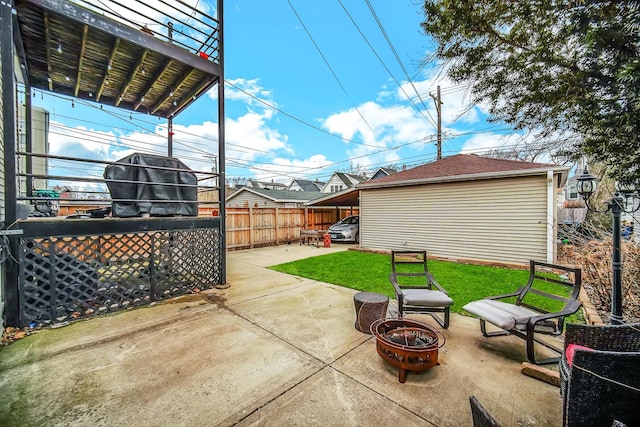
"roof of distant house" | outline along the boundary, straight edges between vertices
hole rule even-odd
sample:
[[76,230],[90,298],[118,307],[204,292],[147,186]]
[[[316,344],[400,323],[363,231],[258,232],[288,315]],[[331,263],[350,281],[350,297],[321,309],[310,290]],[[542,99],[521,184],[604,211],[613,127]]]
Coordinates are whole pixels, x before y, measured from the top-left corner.
[[348,178],[351,178],[359,183],[366,181],[369,179],[365,177],[360,175],[353,174],[341,172],[335,172],[336,177],[337,176],[349,187],[354,185],[352,181]]
[[264,197],[274,201],[275,202],[297,202],[301,203],[309,201],[325,195],[319,191],[303,191],[281,190],[275,190],[256,188],[244,187],[227,197],[226,202],[235,197],[244,191],[250,192]]
[[286,188],[287,186],[286,184],[278,183],[279,182],[260,181],[251,179],[248,181],[252,184],[253,188],[272,187]]
[[398,172],[394,169],[385,167],[381,167],[375,172],[380,171],[382,171],[388,175],[396,174]]
[[[383,167],[380,167],[374,172],[369,180],[374,179],[374,176],[376,180],[377,179],[383,176],[386,176],[396,174],[397,172],[395,169]],[[380,176],[380,171],[382,173]],[[379,176],[377,177],[376,177],[378,174]]]
[[393,174],[363,183],[357,184],[360,189],[420,184],[431,182],[455,181],[513,176],[518,176],[541,173],[550,170],[561,172],[566,176],[570,167],[550,164],[526,162],[521,161],[489,158],[473,154],[459,154]]
[[295,179],[292,181],[292,185],[295,182],[304,191],[308,191],[312,192],[319,191],[320,188],[326,184],[324,182],[308,180],[304,179]]

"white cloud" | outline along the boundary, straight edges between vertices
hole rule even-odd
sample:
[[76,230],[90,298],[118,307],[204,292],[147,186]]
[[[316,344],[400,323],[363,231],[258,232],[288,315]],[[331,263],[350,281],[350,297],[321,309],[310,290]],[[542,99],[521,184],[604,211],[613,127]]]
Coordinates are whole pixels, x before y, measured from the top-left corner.
[[[442,120],[443,126],[450,126],[457,122],[472,124],[479,121],[478,108],[474,106],[473,108],[469,109],[470,98],[467,85],[457,85],[446,77],[442,76],[437,77],[411,83],[407,82],[403,82],[401,88],[398,88],[396,94],[399,100],[407,101],[408,94],[414,102],[422,111],[426,105],[428,113],[424,115],[430,115],[435,121],[437,118],[437,112],[434,99],[437,95],[437,87],[441,86],[442,116]],[[416,95],[416,91],[421,96]],[[416,108],[409,103],[414,109]]]
[[256,166],[251,168],[257,179],[267,181],[273,180],[280,183],[289,184],[293,178],[314,179],[331,174],[332,170],[331,167],[332,163],[322,154],[317,154],[305,159],[296,159],[276,158],[272,160],[271,164]]
[[498,134],[492,133],[481,133],[473,136],[466,141],[461,148],[461,153],[466,154],[482,154],[490,150],[500,149],[508,146],[513,143],[511,135]]
[[278,130],[270,128],[266,123],[271,117],[273,113],[267,112],[250,112],[235,119],[227,118],[226,123],[226,142],[228,151],[234,150],[228,155],[231,157],[238,157],[245,160],[251,160],[261,155],[273,153],[278,150],[283,150],[288,153],[294,153],[287,143],[287,136],[281,134]]
[[386,107],[374,102],[366,102],[357,108],[367,120],[366,124],[355,108],[329,116],[322,124],[331,132],[339,135],[344,138],[357,140],[363,143],[359,145],[348,141],[348,155],[356,165],[367,167],[371,165],[382,163],[391,163],[399,159],[399,155],[391,150],[401,146],[421,150],[425,147],[423,140],[434,133],[434,127],[415,112],[415,110],[407,106],[397,106]]
[[91,159],[104,159],[107,155],[111,146],[116,145],[117,136],[112,132],[99,131],[82,126],[72,128],[52,119],[50,123],[49,142],[49,153],[55,155],[68,155]]
[[[404,82],[392,92],[386,84],[377,95],[377,101],[364,102],[356,108],[332,114],[321,123],[326,129],[347,139],[361,141],[365,145],[358,145],[348,142],[348,156],[353,159],[353,163],[363,166],[395,163],[408,155],[398,153],[400,147],[406,154],[408,149],[419,152],[433,146],[436,134],[437,113],[433,97],[436,93],[437,86],[441,85],[442,115],[443,132],[459,133],[468,130],[469,126],[480,122],[483,111],[477,107],[469,108],[468,90],[466,86],[457,86],[445,77],[440,76],[410,83]],[[420,98],[415,94],[420,93]]]
[[[257,106],[263,108],[269,108],[267,105],[278,106],[273,99],[271,91],[265,89],[259,85],[259,79],[250,79],[239,78],[226,80],[224,97],[226,101],[237,101],[242,102],[249,106]],[[210,98],[217,101],[218,97],[218,90],[214,87],[207,93]]]

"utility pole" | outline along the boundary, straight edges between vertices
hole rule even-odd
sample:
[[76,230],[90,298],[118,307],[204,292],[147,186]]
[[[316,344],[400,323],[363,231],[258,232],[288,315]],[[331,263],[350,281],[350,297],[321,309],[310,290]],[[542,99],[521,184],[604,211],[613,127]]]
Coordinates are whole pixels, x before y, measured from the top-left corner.
[[440,86],[438,84],[436,96],[430,93],[430,95],[433,99],[436,107],[437,117],[437,160],[442,160],[442,113],[441,106],[442,106]]
[[213,162],[212,171],[214,182],[214,186],[218,188],[218,182],[219,182],[217,174],[218,174],[217,159],[218,158],[216,155],[206,154],[203,157],[210,159]]

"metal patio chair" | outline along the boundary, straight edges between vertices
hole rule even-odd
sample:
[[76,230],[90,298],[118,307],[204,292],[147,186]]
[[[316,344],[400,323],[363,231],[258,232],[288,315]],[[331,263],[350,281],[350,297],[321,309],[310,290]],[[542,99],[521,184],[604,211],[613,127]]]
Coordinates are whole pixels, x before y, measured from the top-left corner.
[[[428,271],[426,251],[403,251],[391,251],[391,263],[392,271],[389,277],[394,288],[398,305],[399,316],[403,317],[405,313],[422,313],[431,315],[439,325],[446,329],[449,325],[450,315],[450,308],[453,302],[446,292]],[[442,317],[437,316],[436,313],[443,313]]]
[[[552,350],[560,355],[563,350],[539,338],[538,334],[557,336],[563,332],[566,317],[578,311],[581,306],[578,296],[581,286],[581,269],[534,261],[530,263],[530,273],[528,282],[512,293],[504,295],[489,297],[466,304],[462,309],[479,317],[481,330],[483,337],[489,337],[513,334],[525,340],[527,357],[530,362],[538,365],[555,363],[560,359],[556,357],[542,359],[536,359],[534,348],[536,342]],[[561,308],[551,312],[539,306],[542,300],[555,301]],[[486,326],[487,321],[502,330],[488,332]],[[549,286],[549,284],[559,285],[557,294]],[[567,288],[569,295],[561,294],[559,287]],[[562,273],[559,278],[550,273]],[[507,301],[497,301],[503,299]]]

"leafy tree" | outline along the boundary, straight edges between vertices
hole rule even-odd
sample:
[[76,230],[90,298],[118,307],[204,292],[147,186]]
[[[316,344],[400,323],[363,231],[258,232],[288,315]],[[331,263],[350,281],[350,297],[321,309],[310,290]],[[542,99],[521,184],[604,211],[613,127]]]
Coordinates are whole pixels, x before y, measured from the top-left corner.
[[577,158],[584,154],[605,165],[609,176],[625,182],[640,181],[640,95],[640,1],[538,0],[427,0],[424,4],[425,19],[421,27],[437,42],[436,58],[443,60],[448,74],[454,81],[472,83],[473,102],[488,104],[492,121],[505,121],[515,129],[535,132],[541,141],[555,138],[558,142],[555,152]]

